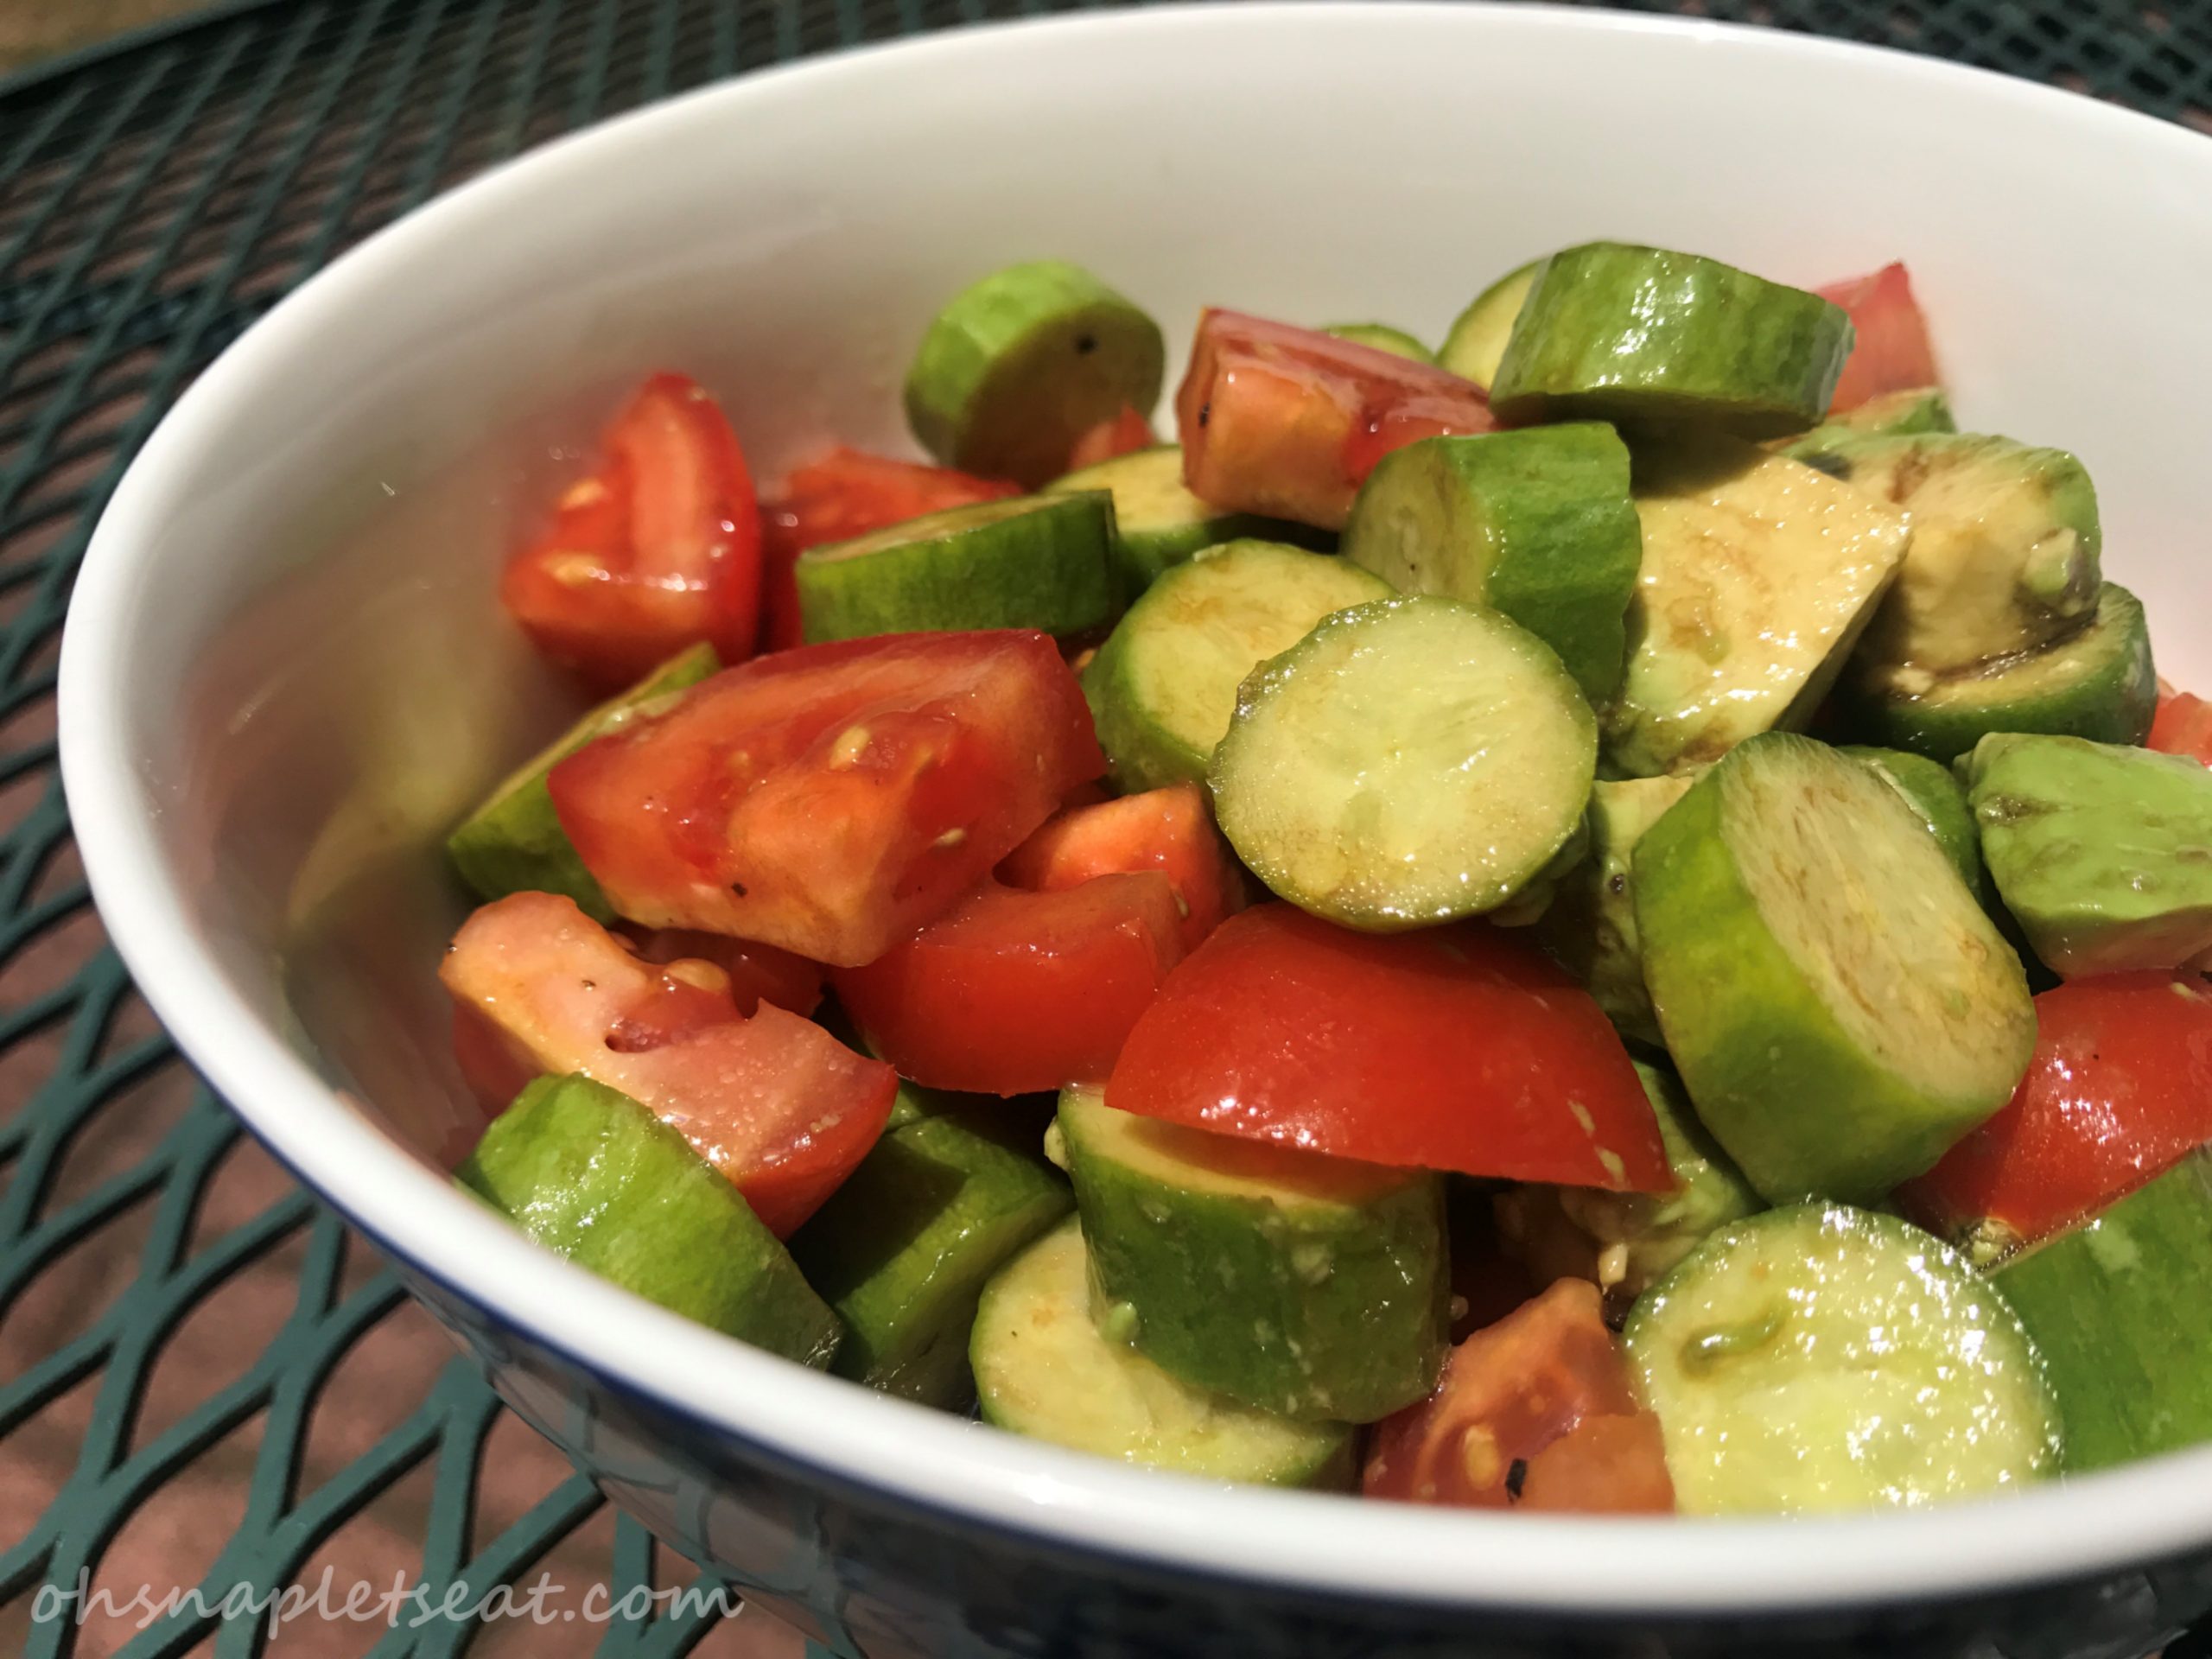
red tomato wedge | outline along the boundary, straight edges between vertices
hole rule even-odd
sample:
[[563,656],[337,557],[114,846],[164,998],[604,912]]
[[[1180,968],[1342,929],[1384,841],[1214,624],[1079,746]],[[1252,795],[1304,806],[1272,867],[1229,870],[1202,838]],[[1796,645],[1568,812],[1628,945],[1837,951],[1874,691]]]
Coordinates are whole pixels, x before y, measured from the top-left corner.
[[1446,434],[1487,432],[1498,428],[1481,387],[1444,370],[1314,331],[1212,308],[1201,316],[1189,370],[1177,394],[1176,409],[1187,486],[1195,494],[1224,507],[1284,518],[1328,529],[1342,529],[1359,486],[1383,454],[1422,438]]
[[1133,407],[1125,404],[1119,415],[1089,429],[1077,439],[1067,459],[1066,470],[1072,471],[1096,465],[1116,457],[1154,447],[1158,441],[1147,417]]
[[1102,875],[1154,869],[1168,877],[1182,915],[1180,935],[1185,952],[1198,945],[1229,913],[1240,886],[1202,788],[1191,782],[1064,810],[1011,854],[998,869],[999,879],[1012,887],[1038,891],[1064,890]]
[[1474,1333],[1452,1351],[1435,1393],[1376,1425],[1362,1478],[1365,1496],[1462,1507],[1613,1514],[1669,1513],[1675,1507],[1657,1418],[1637,1407],[1614,1339],[1603,1321],[1600,1294],[1586,1281],[1562,1280],[1501,1320]]
[[712,644],[725,664],[742,663],[756,647],[761,586],[760,520],[753,482],[736,437],[721,410],[702,389],[683,376],[662,372],[646,380],[606,434],[601,468],[568,490],[545,536],[510,561],[502,581],[502,600],[540,650],[599,689],[613,690],[632,683],[677,652],[702,640]]
[[642,960],[657,965],[684,962],[709,964],[721,970],[728,982],[728,993],[740,1013],[749,1016],[763,1001],[800,1015],[810,1015],[820,1002],[824,985],[819,964],[774,947],[694,930],[661,929],[636,931],[630,945]]
[[1831,411],[1846,411],[1884,393],[1936,386],[1940,383],[1923,315],[1913,295],[1909,275],[1903,263],[1893,263],[1875,272],[1814,290],[1847,311],[1855,328],[1855,343],[1831,398]]
[[1181,954],[1179,909],[1166,877],[1149,872],[1102,876],[1060,891],[1027,893],[988,883],[945,916],[873,963],[833,975],[839,998],[875,1048],[901,1075],[926,1086],[1007,1096],[1105,1078],[1130,1031]]
[[669,712],[637,721],[588,745],[553,768],[549,785],[561,823],[619,914],[650,927],[696,928],[774,945],[818,963],[850,966],[872,960],[950,907],[1051,814],[1066,791],[1104,769],[1081,690],[1050,638],[1036,632],[1002,631],[889,635],[781,652],[702,681]]
[[1351,933],[1282,903],[1265,903],[1227,919],[1173,974],[1128,1038],[1107,1086],[1107,1104],[1135,1114],[1371,1162],[1522,1180],[1656,1192],[1674,1185],[1656,1121],[1622,1042],[1586,992],[1528,945],[1480,924],[1389,937]]
[[770,1004],[741,1017],[717,967],[683,960],[663,967],[641,961],[563,896],[522,892],[479,909],[464,925],[448,951],[440,976],[458,1005],[493,1023],[535,1073],[582,1073],[628,1095],[683,1134],[696,1149],[729,1178],[770,1230],[786,1237],[825,1199],[873,1146],[887,1122],[897,1083],[890,1067],[849,1051],[821,1027]]
[[780,495],[761,511],[766,546],[764,648],[775,652],[800,645],[803,638],[793,567],[799,554],[811,547],[847,540],[925,514],[1022,493],[1018,485],[841,447],[789,474]]
[[2142,1185],[2212,1136],[2212,991],[2201,978],[2138,971],[2071,981],[2037,996],[2037,1042],[2028,1072],[2012,1101],[1895,1195],[1904,1213],[1942,1236],[2002,1248],[2014,1242],[2029,1244],[2065,1230]]
[[2145,746],[2162,753],[2187,756],[2212,766],[2212,703],[2189,693],[2176,690],[2161,683],[2160,696]]

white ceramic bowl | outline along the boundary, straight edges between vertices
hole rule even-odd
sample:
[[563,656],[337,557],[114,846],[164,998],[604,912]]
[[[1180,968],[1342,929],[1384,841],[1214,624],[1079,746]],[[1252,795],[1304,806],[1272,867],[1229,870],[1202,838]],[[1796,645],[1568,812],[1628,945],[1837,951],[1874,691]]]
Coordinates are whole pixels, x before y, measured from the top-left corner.
[[1675,245],[1805,282],[1909,259],[1964,421],[2077,450],[2101,486],[2108,569],[2145,599],[2169,677],[2212,686],[2212,593],[2200,556],[2212,505],[2200,406],[2212,378],[2212,142],[2086,99],[1935,62],[1770,32],[1546,8],[1375,4],[1147,10],[948,35],[746,78],[560,142],[436,203],[337,262],[243,338],[176,405],[115,494],[79,582],[61,667],[62,758],[79,838],[106,923],[154,1007],[214,1085],[300,1177],[385,1243],[522,1407],[658,1526],[853,1650],[888,1653],[931,1618],[988,1653],[1034,1651],[978,1569],[1067,1607],[1095,1583],[1160,1619],[1093,1651],[1168,1652],[1219,1616],[1300,1653],[1388,1625],[1414,1650],[1449,1630],[1669,1628],[1676,1651],[1734,1640],[1713,1618],[1963,1652],[2013,1586],[2068,1582],[2044,1635],[2098,1597],[2121,1645],[2211,1598],[2212,1448],[1986,1504],[1800,1524],[1612,1522],[1448,1513],[1187,1483],[1073,1456],[872,1395],[696,1328],[540,1253],[447,1185],[437,1165],[470,1118],[448,1059],[435,960],[458,911],[432,851],[442,830],[566,707],[496,613],[494,571],[563,461],[643,369],[681,365],[721,392],[766,474],[829,437],[899,446],[896,378],[926,316],[954,288],[1002,262],[1051,253],[1093,265],[1183,336],[1206,301],[1295,319],[1379,316],[1434,337],[1475,289],[1535,251],[1600,235]]

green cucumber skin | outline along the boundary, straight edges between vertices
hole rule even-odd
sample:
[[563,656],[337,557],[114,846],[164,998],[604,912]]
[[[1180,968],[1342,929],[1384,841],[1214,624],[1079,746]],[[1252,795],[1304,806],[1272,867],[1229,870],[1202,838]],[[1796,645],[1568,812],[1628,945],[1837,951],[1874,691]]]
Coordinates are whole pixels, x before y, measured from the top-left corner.
[[1958,429],[1945,394],[1938,388],[1886,393],[1844,413],[1831,416],[1823,424],[1781,447],[1781,453],[1833,473],[1843,470],[1832,454],[1827,465],[1821,460],[1839,442],[1872,436],[1900,437],[1934,433],[1955,433]]
[[[1166,571],[1208,547],[1245,538],[1275,541],[1325,551],[1333,550],[1328,533],[1255,514],[1216,512],[1183,488],[1180,447],[1165,445],[1109,460],[1070,474],[1046,486],[1046,494],[1102,489],[1112,493],[1115,504],[1114,555],[1123,601],[1131,603]],[[1188,512],[1148,512],[1118,486],[1127,480],[1141,489],[1152,481],[1141,476],[1154,468],[1169,476]]]
[[1348,341],[1424,364],[1435,364],[1436,355],[1417,338],[1405,331],[1387,324],[1368,322],[1327,325],[1320,332]]
[[455,1174],[457,1182],[488,1202],[534,1241],[623,1288],[718,1331],[817,1369],[829,1366],[843,1335],[837,1317],[808,1284],[791,1255],[754,1215],[735,1188],[676,1132],[629,1097],[582,1077],[537,1078],[492,1125]]
[[2004,1265],[1993,1279],[2037,1345],[2063,1424],[2064,1471],[2078,1474],[2212,1440],[2212,1307],[2200,1291],[2212,1278],[2212,1154],[2202,1148],[2103,1212],[2096,1220]]
[[[893,1394],[950,1410],[963,1407],[972,1390],[965,1351],[982,1286],[1001,1264],[1069,1212],[1074,1202],[1067,1186],[1033,1149],[1038,1138],[1020,1111],[999,1102],[971,1102],[947,1109],[941,1099],[913,1103],[790,1243],[804,1277],[838,1313],[846,1329],[833,1368],[838,1374]],[[907,1104],[914,1085],[901,1084],[899,1104]]]
[[1252,1196],[1185,1192],[1164,1195],[1159,1184],[1094,1151],[1072,1113],[1060,1118],[1095,1282],[1103,1298],[1134,1308],[1132,1346],[1191,1385],[1300,1421],[1374,1421],[1425,1396],[1434,1385],[1446,1352],[1450,1287],[1442,1180],[1422,1178],[1357,1209],[1332,1205],[1287,1206]]
[[[2103,583],[2097,615],[2085,632],[2023,658],[1931,683],[1924,692],[1902,689],[1899,671],[1876,669],[1850,677],[1840,703],[1842,724],[1859,741],[1912,752],[1948,765],[1993,732],[2063,735],[2120,745],[2140,744],[2149,731],[2158,700],[2158,675],[2142,605],[2130,592],[2110,582]],[[2053,683],[2062,664],[2066,677]]]
[[1487,392],[1491,390],[1514,325],[1542,261],[1535,260],[1522,265],[1490,284],[1456,317],[1437,356],[1438,365],[1475,383]]
[[897,632],[1024,628],[1060,636],[1078,633],[1112,621],[1117,609],[1119,588],[1113,563],[1114,515],[1110,493],[1093,491],[1022,499],[1023,512],[1007,515],[1000,503],[987,504],[983,522],[963,527],[980,510],[963,507],[912,522],[917,537],[849,556],[849,543],[807,551],[794,566],[806,639],[810,644]]
[[712,647],[702,644],[689,648],[664,664],[636,685],[589,711],[563,734],[516,770],[448,837],[448,861],[468,887],[487,902],[519,891],[541,891],[570,897],[592,918],[606,925],[616,919],[614,912],[560,824],[547,784],[550,771],[563,759],[632,718],[639,711],[705,679],[721,667]]
[[[2012,1085],[1992,1098],[1938,1099],[1878,1065],[1843,1030],[1763,924],[1725,832],[1725,790],[1729,765],[1771,745],[1823,746],[1790,734],[1769,733],[1751,739],[1702,778],[1643,836],[1633,854],[1631,887],[1646,982],[1666,1043],[1704,1124],[1761,1195],[1777,1205],[1812,1197],[1871,1204],[1932,1166],[1948,1147],[2003,1104]],[[1775,1108],[1828,1100],[1847,1103],[1848,1128],[1815,1145],[1802,1116]],[[2032,1042],[2031,1012],[2015,1077],[2024,1071]],[[2018,1001],[2031,1009],[2024,976]]]
[[1543,261],[1518,316],[1491,391],[1492,407],[1510,423],[1581,418],[1703,424],[1751,439],[1804,431],[1821,421],[1853,342],[1853,327],[1843,309],[1814,294],[1772,283],[1716,261],[1664,250],[1599,243],[1560,251]]
[[1004,268],[978,281],[950,300],[925,331],[904,385],[903,400],[910,427],[923,448],[942,462],[988,477],[1006,477],[1034,489],[1062,470],[1075,440],[1093,425],[1115,417],[1125,406],[1149,411],[1156,405],[1165,378],[1165,341],[1156,322],[1090,272],[1065,261],[1044,260]]
[[1560,880],[1554,900],[1535,926],[1544,948],[1584,985],[1622,1035],[1655,1047],[1664,1046],[1643,977],[1632,896],[1632,858],[1635,846],[1649,825],[1687,791],[1693,779],[1674,774],[1654,779],[1596,781],[1586,815],[1588,849],[1585,859]]
[[[1626,611],[1636,588],[1642,552],[1641,524],[1631,497],[1630,453],[1611,427],[1599,423],[1574,423],[1488,435],[1427,439],[1393,452],[1380,461],[1357,498],[1342,537],[1343,554],[1407,594],[1432,594],[1488,605],[1529,629],[1554,649],[1592,707],[1602,705],[1621,685],[1627,654]],[[1405,516],[1437,501],[1454,524],[1451,546],[1419,546]]]
[[1970,891],[1980,896],[1985,891],[1985,872],[1980,851],[1980,839],[1966,791],[1950,769],[1923,756],[1907,752],[1863,746],[1841,747],[1838,752],[1872,766],[1891,784],[1924,821]]

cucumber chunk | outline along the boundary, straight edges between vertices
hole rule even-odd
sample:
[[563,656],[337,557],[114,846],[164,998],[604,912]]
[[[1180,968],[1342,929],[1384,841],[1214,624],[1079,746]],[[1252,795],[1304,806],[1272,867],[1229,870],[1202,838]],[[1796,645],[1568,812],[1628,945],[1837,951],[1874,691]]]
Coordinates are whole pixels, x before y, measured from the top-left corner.
[[1996,734],[1984,738],[1961,764],[1991,877],[2038,958],[2064,977],[2186,966],[2212,958],[2212,771],[2194,759],[2061,736]]
[[448,856],[462,880],[481,898],[489,901],[520,891],[541,891],[570,897],[592,918],[606,925],[615,914],[560,824],[546,781],[552,766],[588,742],[672,702],[678,693],[716,671],[721,665],[712,647],[701,644],[674,656],[635,685],[592,709],[555,741],[512,772],[447,840]]
[[1845,724],[1866,740],[1950,762],[1993,732],[2061,734],[2113,744],[2139,744],[2149,731],[2158,697],[2157,677],[2145,613],[2134,596],[2114,583],[2105,582],[2094,620],[2084,631],[2037,652],[1942,676],[1916,666],[1863,665],[1853,671],[1840,695]]
[[1431,594],[1488,605],[1529,629],[1553,648],[1592,705],[1603,703],[1620,685],[1626,649],[1624,613],[1635,589],[1641,557],[1641,532],[1630,491],[1630,453],[1609,426],[1578,423],[1471,436],[1442,436],[1416,442],[1384,456],[1361,489],[1342,535],[1341,553],[1408,594]]
[[2032,1340],[2003,1297],[1948,1245],[1896,1218],[1838,1205],[1808,1205],[1750,1217],[1712,1236],[1637,1306],[1624,1334],[1643,1398],[1660,1420],[1678,1504],[1684,1514],[1759,1514],[1910,1507],[2016,1486],[2054,1471],[2059,1452],[2058,1422]]
[[795,1262],[727,1179],[692,1149],[683,1136],[628,1096],[582,1076],[538,1077],[490,1126],[455,1178],[517,1224],[530,1238],[614,1284],[712,1328],[816,1368],[829,1365],[842,1335],[837,1317],[807,1285]]
[[928,514],[851,540],[807,550],[797,560],[795,573],[805,639],[810,643],[906,632],[1029,627],[1053,634],[1075,634],[1109,622],[1116,610],[1112,497],[1106,491],[1091,491],[989,501]]
[[1641,445],[1636,454],[1637,504],[1642,527],[1643,567],[1627,618],[1630,652],[1621,692],[1605,720],[1607,760],[1626,776],[1649,776],[1707,764],[1754,732],[1802,725],[1825,696],[1904,555],[1910,530],[1904,514],[1799,462],[1730,439],[1711,439],[1694,444]]
[[1214,750],[1230,726],[1240,684],[1256,665],[1297,644],[1325,614],[1392,594],[1387,583],[1343,560],[1274,542],[1243,539],[1207,548],[1160,576],[1125,615],[1081,677],[1116,787],[1130,793],[1205,778]]
[[1291,1417],[1367,1422],[1423,1397],[1433,1386],[1447,1346],[1448,1258],[1441,1179],[1431,1173],[1364,1165],[1283,1147],[1147,1120],[1107,1107],[1095,1089],[1064,1091],[1058,1117],[1097,1288],[1110,1307],[1107,1326],[1184,1382]]
[[1421,597],[1375,601],[1325,618],[1301,642],[1258,668],[1240,690],[1235,719],[1214,754],[1210,778],[1220,830],[1245,863],[1278,896],[1344,925],[1378,932],[1428,925],[1496,909],[1546,875],[1578,836],[1596,765],[1596,721],[1559,659],[1539,639],[1494,611],[1451,600]]
[[1932,432],[1914,436],[1844,438],[1828,446],[1815,465],[1910,514],[1912,537],[1897,579],[1868,627],[1858,654],[1864,664],[1915,666],[1937,675],[2043,648],[2086,626],[2098,605],[2101,537],[2096,497],[2088,473],[2072,454],[1989,435]]
[[1663,1042],[1644,982],[1632,894],[1631,861],[1636,845],[1654,823],[1688,791],[1693,780],[1686,775],[1594,783],[1586,817],[1588,847],[1585,859],[1560,880],[1552,903],[1536,925],[1537,935],[1547,950],[1584,985],[1622,1035],[1656,1046]]
[[2038,1347],[2063,1426],[2064,1468],[2082,1473],[2212,1440],[2212,1306],[2202,1291],[2212,1280],[2212,1151],[2198,1150],[2091,1221],[2001,1268],[1993,1280]]
[[1011,1255],[1066,1214],[1074,1203],[1067,1187],[1035,1152],[1035,1127],[1005,1103],[938,1094],[902,1083],[890,1127],[850,1176],[791,1241],[791,1252],[809,1281],[838,1313],[847,1332],[832,1369],[884,1391],[946,1408],[963,1408],[973,1394],[966,1350],[983,1282]]
[[1253,514],[1224,512],[1195,495],[1185,486],[1182,452],[1177,445],[1166,445],[1129,454],[1071,473],[1046,486],[1046,493],[1103,490],[1111,493],[1114,509],[1114,555],[1124,595],[1132,598],[1144,592],[1160,575],[1206,547],[1244,537],[1296,542],[1313,533],[1300,526]]
[[1386,324],[1367,322],[1327,325],[1320,331],[1329,335],[1421,363],[1435,364],[1437,358],[1421,340],[1405,331]]
[[1940,389],[1931,387],[1880,394],[1848,410],[1830,415],[1820,427],[1780,446],[1781,452],[1842,477],[1846,462],[1821,459],[1844,440],[1871,436],[1901,437],[1926,433],[1951,433],[1958,430],[1946,396]]
[[1930,1166],[1951,1143],[2006,1102],[2025,1070],[2034,1045],[2035,1015],[2022,966],[1921,820],[1874,772],[1808,738],[1770,733],[1748,741],[1704,776],[1645,835],[1634,853],[1632,887],[1646,982],[1667,1043],[1701,1120],[1760,1192],[1776,1203],[1810,1195],[1870,1202]]
[[926,330],[905,382],[904,402],[911,429],[924,448],[939,461],[963,470],[1038,487],[1064,470],[1073,444],[1084,432],[1128,408],[1150,411],[1159,400],[1165,374],[1165,341],[1153,319],[1092,275],[1065,262],[1046,260],[1010,266],[983,278],[950,301]]
[[1979,836],[1965,789],[1950,769],[1922,755],[1891,749],[1853,745],[1838,751],[1868,766],[1891,785],[1926,824],[1969,890],[1980,893],[1985,874],[1980,851]]
[[1245,1406],[1182,1382],[1129,1346],[1100,1334],[1090,1314],[1090,1289],[1082,1230],[1071,1219],[1030,1245],[993,1279],[983,1292],[972,1338],[971,1358],[983,1420],[999,1427],[1077,1450],[1215,1479],[1342,1489],[1351,1482],[1354,1431],[1347,1425],[1301,1421]]
[[1440,365],[1477,384],[1487,392],[1491,389],[1516,322],[1543,261],[1531,261],[1500,278],[1481,292],[1455,320],[1437,357]]
[[1597,242],[1563,251],[1541,262],[1521,308],[1491,389],[1492,406],[1509,424],[1572,418],[1706,426],[1751,439],[1803,431],[1821,421],[1853,344],[1853,327],[1843,309],[1815,294],[1769,282],[1710,258],[1652,248]]

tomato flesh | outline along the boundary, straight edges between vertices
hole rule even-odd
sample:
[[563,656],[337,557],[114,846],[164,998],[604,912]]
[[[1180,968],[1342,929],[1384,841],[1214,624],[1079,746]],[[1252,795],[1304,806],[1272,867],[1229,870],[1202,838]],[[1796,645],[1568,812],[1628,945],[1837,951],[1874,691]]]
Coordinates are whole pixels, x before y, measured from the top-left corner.
[[1194,493],[1223,507],[1285,518],[1332,530],[1342,528],[1359,486],[1383,454],[1427,436],[1495,430],[1498,424],[1480,387],[1446,371],[1314,331],[1212,308],[1201,317],[1190,367],[1175,399],[1186,483]]
[[950,907],[1051,814],[1065,791],[1104,769],[1082,692],[1052,640],[1040,633],[1008,631],[887,635],[781,652],[707,679],[675,706],[591,743],[553,768],[549,785],[561,823],[619,914],[650,927],[694,928],[771,944],[823,964],[868,963]]
[[1615,1340],[1604,1324],[1600,1294],[1587,1281],[1561,1279],[1540,1296],[1465,1339],[1451,1353],[1435,1394],[1377,1424],[1362,1477],[1366,1496],[1470,1508],[1626,1514],[1671,1513],[1675,1503],[1657,1419],[1637,1407]]
[[1023,843],[999,867],[998,878],[1011,887],[1038,891],[1061,891],[1102,875],[1154,869],[1168,877],[1182,914],[1180,934],[1185,951],[1194,949],[1229,913],[1240,886],[1200,785],[1187,783],[1064,810]]
[[727,664],[751,656],[758,632],[761,585],[760,522],[753,482],[736,436],[718,405],[687,377],[664,372],[646,379],[607,432],[601,467],[563,494],[547,533],[510,561],[502,578],[502,601],[541,651],[601,690],[619,690],[690,645],[709,642]]
[[1904,1212],[1941,1236],[1957,1237],[1985,1224],[1995,1223],[2002,1238],[2029,1244],[2063,1230],[2139,1187],[2212,1136],[2212,991],[2201,978],[2157,971],[2117,974],[2068,982],[2036,997],[2038,1040],[2027,1074],[2010,1102],[1895,1196]]
[[1844,412],[1885,393],[1936,386],[1940,383],[1923,315],[1912,292],[1909,273],[1903,263],[1893,263],[1875,272],[1825,286],[1814,291],[1843,308],[1852,317],[1856,340],[1831,399],[1831,412]]
[[521,892],[480,908],[464,924],[448,951],[440,976],[461,1010],[496,1029],[512,1058],[534,1075],[582,1073],[632,1096],[678,1131],[734,1185],[770,1230],[786,1237],[830,1194],[872,1147],[887,1120],[897,1082],[889,1066],[850,1052],[819,1027],[768,1003],[742,1016],[719,967],[686,959],[662,966],[640,960],[563,896]]
[[741,1014],[750,1015],[762,1001],[803,1016],[811,1014],[820,1003],[824,987],[820,965],[775,947],[693,929],[633,930],[629,944],[645,962],[664,965],[683,960],[710,964],[721,969],[729,982],[729,995]]
[[1072,447],[1065,469],[1071,472],[1099,464],[1119,456],[1154,447],[1158,442],[1147,418],[1135,408],[1126,404],[1116,416],[1101,423],[1082,434]]
[[1135,1114],[1371,1162],[1525,1180],[1643,1191],[1666,1191],[1675,1184],[1655,1119],[1623,1044],[1587,992],[1528,945],[1479,924],[1394,936],[1356,935],[1282,903],[1267,903],[1228,918],[1178,968],[1128,1038],[1107,1086],[1108,1104]]
[[806,549],[854,538],[925,514],[1022,493],[1015,484],[840,447],[790,473],[778,498],[763,506],[765,648],[775,652],[799,645],[804,639],[795,576],[795,561]]
[[901,1075],[927,1086],[1006,1096],[1103,1080],[1132,1028],[1181,954],[1179,906],[1166,875],[1150,871],[1102,876],[1059,891],[1025,892],[990,883],[976,890],[950,913],[869,964],[833,975],[839,997],[875,1048]]
[[2206,765],[2212,765],[2212,704],[2190,693],[2178,691],[2161,684],[2161,693],[2145,746],[2158,752],[2192,758]]

